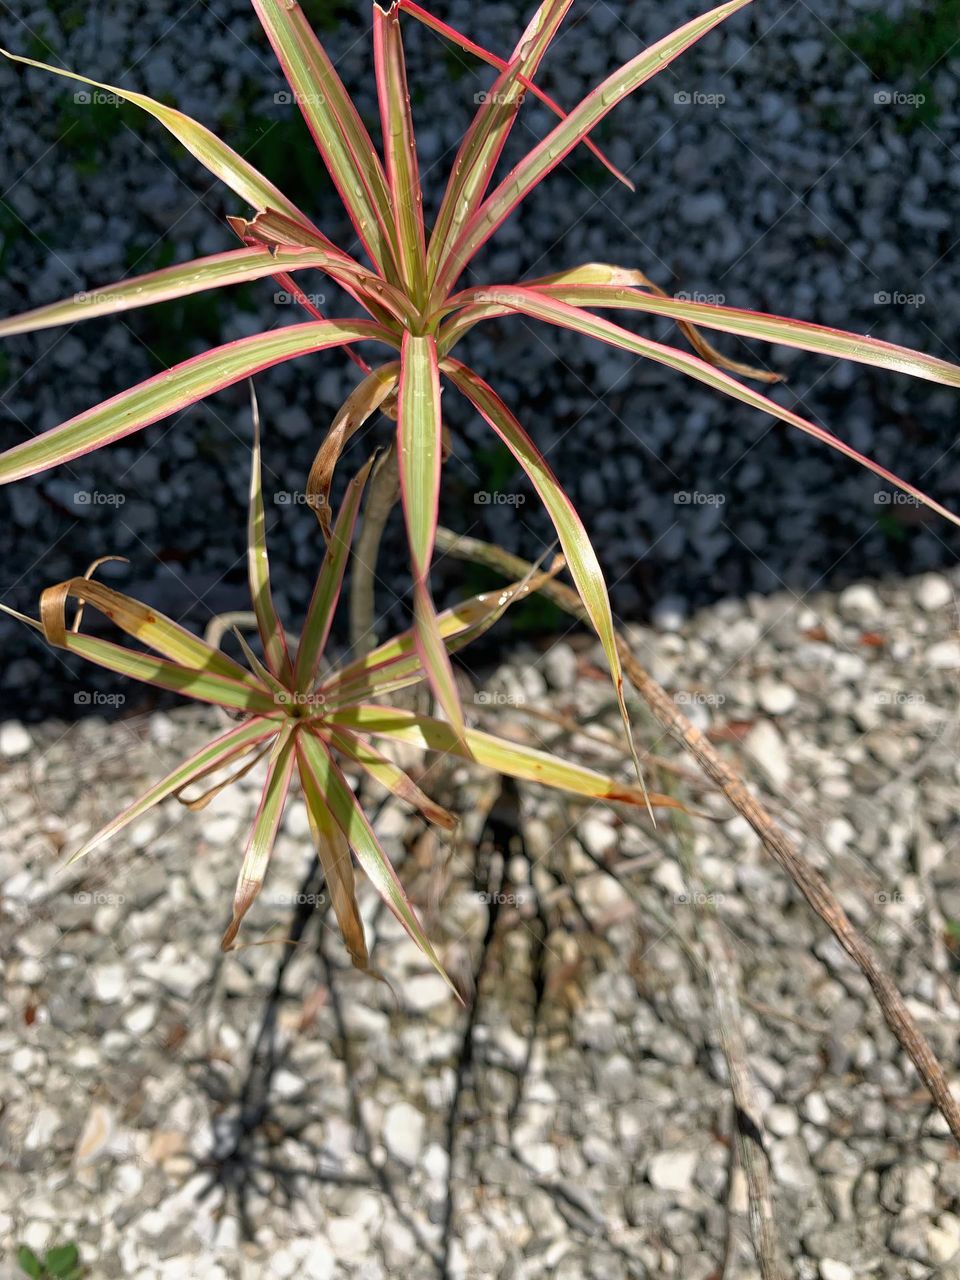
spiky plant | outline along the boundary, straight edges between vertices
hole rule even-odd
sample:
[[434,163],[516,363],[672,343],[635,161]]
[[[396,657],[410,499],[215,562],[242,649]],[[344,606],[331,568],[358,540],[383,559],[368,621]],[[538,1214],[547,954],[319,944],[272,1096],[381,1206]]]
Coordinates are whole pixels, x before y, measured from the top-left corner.
[[[430,961],[447,976],[341,767],[341,761],[364,772],[443,829],[452,830],[458,822],[370,740],[382,738],[470,758],[499,772],[598,800],[680,809],[675,801],[536,749],[467,727],[460,736],[448,723],[374,701],[425,679],[425,669],[409,630],[340,667],[326,667],[327,643],[350,552],[353,530],[372,459],[351,482],[332,530],[298,643],[293,647],[273,606],[261,482],[259,425],[256,415],[250,490],[247,555],[249,587],[263,655],[259,658],[238,632],[247,667],[146,605],[91,579],[93,569],[43,591],[37,621],[0,604],[2,610],[42,633],[49,643],[117,673],[220,707],[242,721],[182,763],[84,843],[70,861],[85,855],[171,795],[195,810],[266,757],[266,779],[238,877],[231,921],[221,946],[232,948],[242,920],[261,889],[293,777],[296,770],[326,885],[348,952],[357,968],[368,969],[368,955],[355,889],[351,850],[392,912]],[[445,653],[465,646],[493,625],[510,605],[535,590],[562,565],[560,558],[551,571],[473,598],[439,614],[435,624]],[[80,631],[84,605],[94,608],[154,653],[138,651]],[[229,776],[193,799],[183,798],[185,789],[226,770]],[[68,628],[66,614],[69,601],[79,602],[76,617]]]
[[[493,317],[517,313],[580,333],[663,364],[815,437],[901,488],[956,524],[953,513],[826,431],[739,381],[733,374],[771,378],[721,356],[692,329],[692,324],[894,370],[948,385],[960,386],[960,366],[870,338],[780,317],[666,297],[637,269],[590,263],[550,277],[457,290],[462,271],[515,208],[581,143],[600,155],[588,135],[613,107],[751,0],[729,0],[674,31],[616,70],[567,114],[535,85],[534,77],[573,0],[543,0],[508,59],[499,59],[409,0],[372,10],[374,66],[382,125],[382,158],[330,60],[295,0],[252,0],[368,260],[361,263],[337,246],[273,184],[200,123],[143,95],[8,53],[8,58],[109,91],[147,111],[255,211],[252,217],[229,219],[245,247],[119,282],[0,323],[0,335],[22,333],[272,275],[313,317],[309,321],[243,338],[186,361],[1,454],[0,483],[28,476],[128,435],[266,367],[327,348],[345,347],[365,375],[332,426],[323,466],[315,467],[315,497],[325,497],[337,454],[352,433],[394,394],[402,498],[413,568],[415,643],[428,680],[462,748],[468,741],[462,708],[428,584],[441,480],[440,378],[446,378],[475,407],[520,463],[553,519],[572,576],[606,653],[631,746],[610,605],[600,566],[582,522],[534,442],[493,388],[452,353],[474,324]],[[404,10],[496,67],[498,74],[460,145],[433,228],[426,229],[399,20]],[[495,185],[494,172],[528,90],[560,117],[554,128]],[[290,275],[310,267],[324,272],[362,307],[368,319],[324,319]],[[633,310],[673,318],[695,344],[695,354],[640,336],[592,312],[596,309]],[[373,371],[351,346],[374,341],[400,355]]]

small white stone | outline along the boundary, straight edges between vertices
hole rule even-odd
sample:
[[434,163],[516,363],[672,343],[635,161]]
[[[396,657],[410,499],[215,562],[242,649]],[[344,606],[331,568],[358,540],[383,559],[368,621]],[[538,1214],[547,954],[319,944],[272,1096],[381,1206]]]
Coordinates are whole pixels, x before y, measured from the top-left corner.
[[842,615],[852,620],[859,621],[869,618],[875,618],[883,612],[883,604],[875,589],[867,584],[855,584],[846,588],[840,595],[838,599],[839,610]]
[[649,1162],[647,1173],[648,1179],[653,1186],[661,1191],[683,1192],[690,1189],[700,1156],[695,1151],[669,1151],[655,1155]]
[[616,846],[618,839],[617,833],[613,827],[596,815],[590,814],[579,823],[579,833],[584,846],[595,858],[602,858]]
[[796,1134],[799,1129],[799,1120],[796,1113],[792,1108],[779,1104],[775,1104],[769,1107],[764,1117],[764,1123],[771,1133],[778,1137],[784,1137]]
[[759,681],[757,689],[757,696],[761,708],[769,714],[774,715],[786,714],[796,706],[797,696],[795,689],[784,683],[770,678],[764,678]]
[[942,609],[952,604],[954,597],[953,590],[948,580],[940,574],[929,573],[922,576],[917,585],[916,592],[917,601],[921,608],[928,612],[934,612]]
[[790,780],[791,770],[784,741],[779,732],[771,722],[761,720],[755,724],[744,741],[746,751],[756,763],[768,776],[777,789],[785,787]]
[[23,725],[18,721],[9,721],[0,725],[0,755],[7,759],[12,759],[26,754],[32,746],[32,740]]
[[824,831],[823,841],[828,852],[835,856],[841,855],[855,838],[856,832],[851,823],[846,819],[841,817],[828,822]]
[[446,1004],[452,997],[449,987],[438,974],[422,974],[410,979],[403,987],[403,1002],[408,1009],[418,1012],[425,1012]]
[[545,653],[542,662],[545,675],[551,686],[559,690],[568,690],[573,688],[577,681],[577,657],[570,645],[564,642],[557,642]]
[[935,644],[925,654],[927,663],[932,669],[943,670],[953,670],[960,669],[960,642],[954,639],[948,639]]
[[155,1023],[157,1012],[156,1007],[150,1004],[140,1004],[126,1014],[124,1018],[124,1025],[131,1034],[138,1037],[146,1034]]
[[417,1163],[422,1146],[424,1126],[424,1115],[408,1102],[398,1102],[389,1107],[384,1118],[383,1139],[388,1151],[393,1158],[406,1165],[411,1167]]
[[121,999],[126,986],[126,976],[122,965],[102,965],[92,969],[91,978],[96,998],[103,1003],[113,1003]]
[[819,1264],[819,1269],[821,1280],[854,1280],[854,1273],[851,1267],[844,1262],[824,1257]]

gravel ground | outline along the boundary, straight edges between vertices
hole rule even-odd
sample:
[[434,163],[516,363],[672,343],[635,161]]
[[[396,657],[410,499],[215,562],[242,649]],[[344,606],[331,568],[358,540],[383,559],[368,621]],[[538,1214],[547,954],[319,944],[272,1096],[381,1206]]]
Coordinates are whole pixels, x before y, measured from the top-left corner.
[[[372,798],[378,828],[468,999],[461,1009],[365,891],[374,961],[397,991],[353,973],[329,924],[300,805],[289,806],[265,891],[245,925],[247,940],[293,938],[300,943],[219,954],[241,839],[259,784],[253,774],[198,815],[167,806],[79,866],[63,870],[63,854],[215,727],[210,710],[139,713],[125,706],[123,719],[0,726],[5,1005],[0,1009],[0,1236],[5,1247],[76,1239],[94,1277],[375,1279],[402,1274],[449,1279],[715,1278],[726,1247],[741,1280],[759,1280],[748,1242],[744,1177],[731,1167],[731,1103],[698,937],[698,910],[713,908],[737,960],[749,1053],[767,1133],[778,1232],[798,1280],[960,1278],[960,1166],[956,1150],[882,1021],[863,980],[717,794],[679,784],[712,821],[695,818],[692,848],[705,901],[689,894],[672,829],[525,787],[514,793],[467,766],[430,771],[427,789],[465,814],[461,834],[448,846],[391,803]],[[957,675],[957,574],[853,585],[838,593],[754,595],[633,631],[637,649],[656,676],[746,774],[831,883],[852,918],[878,947],[956,1086],[960,1087]],[[617,719],[592,641],[575,629],[547,649],[517,648],[495,671],[470,673],[476,719],[618,768]],[[635,709],[645,746],[677,762],[676,748],[652,732]],[[576,735],[535,715],[542,709],[577,717]]]
[[[868,1],[776,4],[759,0],[623,105],[604,125],[600,140],[638,182],[636,196],[617,186],[585,155],[574,156],[508,224],[477,266],[476,280],[501,280],[601,257],[643,267],[666,287],[835,324],[950,356],[960,321],[960,286],[952,215],[960,182],[956,48],[928,71],[901,40],[902,74],[883,80],[865,62],[851,33],[872,9]],[[955,537],[882,491],[874,479],[818,446],[667,372],[553,331],[515,320],[473,332],[463,351],[518,408],[587,517],[622,616],[638,620],[665,599],[695,604],[752,590],[805,589],[825,574],[834,585],[898,568],[915,573],[954,561]],[[223,215],[240,211],[234,200],[130,109],[76,98],[68,82],[2,64],[0,82],[6,109],[0,145],[0,314],[12,313],[124,275],[231,246]],[[234,389],[135,439],[0,494],[0,591],[16,607],[32,607],[40,589],[109,551],[131,557],[130,583],[178,613],[237,604],[249,422],[244,390]],[[0,7],[0,43],[168,98],[224,134],[304,203],[334,238],[352,239],[291,106],[273,99],[282,84],[247,4],[233,0],[183,6],[62,2]],[[6,342],[0,355],[0,423],[4,441],[19,440],[214,342],[294,319],[266,285]],[[793,353],[755,352],[790,376],[777,396],[957,505],[956,393]],[[548,535],[548,522],[525,485],[450,394],[456,448],[443,494],[447,521],[531,554]],[[334,354],[274,370],[260,378],[270,490],[279,495],[300,489],[319,434],[353,382],[353,366]],[[544,73],[544,85],[571,104],[620,61],[700,8],[690,0],[636,6],[582,0]],[[411,22],[407,38],[429,205],[486,76]],[[313,12],[366,117],[376,115],[364,10],[315,0]],[[304,604],[316,562],[315,529],[308,512],[277,505],[274,560],[291,604]],[[496,49],[505,49],[520,21],[516,5],[453,1],[441,13]],[[56,687],[55,668],[38,648],[4,673],[6,695],[23,708],[23,688]],[[399,530],[387,550],[393,587],[407,580]],[[537,105],[526,108],[516,145],[545,128]],[[636,320],[644,331],[667,337],[668,326]],[[478,492],[513,500],[478,505]],[[926,111],[911,100],[922,82]],[[910,6],[884,6],[893,18]]]

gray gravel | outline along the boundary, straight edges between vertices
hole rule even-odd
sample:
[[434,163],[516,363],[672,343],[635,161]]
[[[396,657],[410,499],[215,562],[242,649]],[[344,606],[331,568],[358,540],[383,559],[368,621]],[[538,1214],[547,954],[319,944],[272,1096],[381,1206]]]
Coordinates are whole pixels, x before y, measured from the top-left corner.
[[[61,863],[85,834],[217,727],[209,709],[0,728],[0,794],[5,1003],[0,1010],[0,1241],[42,1247],[73,1237],[98,1278],[288,1277],[363,1280],[406,1274],[455,1280],[707,1279],[717,1273],[730,1226],[734,1274],[757,1280],[746,1228],[745,1181],[730,1165],[731,1112],[725,1070],[697,940],[697,904],[687,891],[670,828],[523,787],[516,797],[468,766],[430,775],[427,788],[465,815],[460,838],[448,847],[389,802],[376,823],[451,970],[471,994],[461,1010],[364,888],[374,959],[398,994],[349,970],[310,871],[309,838],[299,805],[289,807],[266,887],[245,928],[247,940],[299,937],[299,947],[253,946],[224,958],[216,950],[259,782],[253,774],[198,815],[167,806],[73,869]],[[637,651],[681,705],[741,765],[883,955],[954,1085],[960,1087],[960,962],[947,925],[959,920],[956,575],[855,584],[841,593],[725,600],[669,630],[634,629]],[[750,1058],[765,1120],[779,1234],[799,1280],[946,1280],[960,1276],[960,1167],[953,1145],[883,1023],[863,980],[719,797],[704,790],[695,802],[719,821],[694,820],[698,875],[738,959]],[[495,671],[473,670],[475,720],[620,768],[617,719],[592,641],[574,629],[548,649],[518,648]],[[636,708],[643,745],[679,760]],[[583,727],[574,739],[535,710],[572,713]]]
[[[640,266],[669,288],[819,320],[950,355],[960,320],[952,214],[960,184],[956,49],[925,77],[940,114],[915,124],[914,71],[888,85],[876,79],[850,48],[850,32],[872,7],[865,0],[772,6],[759,0],[628,102],[604,124],[601,141],[639,183],[636,196],[618,187],[584,154],[570,160],[504,229],[478,266],[476,279],[505,279],[600,257]],[[516,406],[586,515],[622,617],[640,619],[653,608],[678,610],[720,596],[853,580],[899,566],[914,573],[953,562],[956,540],[846,461],[667,372],[573,337],[516,321],[473,333],[463,350]],[[0,145],[0,314],[11,313],[161,262],[163,245],[176,260],[231,247],[223,219],[238,203],[126,108],[76,102],[70,84],[3,64],[0,79],[6,110]],[[237,605],[249,421],[244,390],[235,389],[133,440],[0,494],[0,592],[17,607],[32,607],[40,589],[108,551],[131,557],[128,583],[182,614]],[[313,169],[292,107],[273,101],[281,80],[245,2],[225,0],[185,9],[120,2],[106,10],[79,3],[0,7],[0,42],[171,99],[236,142],[292,188],[333,237],[351,238],[326,179]],[[214,342],[292,319],[266,283],[179,311],[169,308],[8,341],[0,365],[0,417],[4,442],[21,439]],[[756,352],[790,376],[779,397],[958,506],[955,392],[788,352]],[[457,443],[443,498],[448,521],[530,553],[550,536],[548,522],[523,482],[490,451],[490,435],[447,396]],[[267,433],[268,488],[280,494],[300,489],[316,440],[353,381],[353,366],[333,354],[271,371],[259,380]],[[698,9],[690,0],[630,6],[582,1],[544,74],[546,86],[571,104],[615,64]],[[429,203],[478,93],[489,83],[411,22],[407,42]],[[309,512],[279,505],[272,534],[285,599],[305,603],[318,548]],[[326,38],[366,117],[376,115],[365,26],[355,12],[319,2],[314,10],[335,18]],[[514,6],[455,2],[443,14],[500,50],[518,24]],[[51,687],[59,668],[33,648],[25,666],[10,664],[4,692],[22,707],[24,687]],[[396,524],[389,539],[386,608],[406,589],[403,544]],[[528,141],[547,121],[532,104],[515,141]],[[477,505],[474,494],[492,490],[527,502]],[[669,337],[669,326],[636,321],[646,332]],[[336,311],[335,290],[317,281]]]

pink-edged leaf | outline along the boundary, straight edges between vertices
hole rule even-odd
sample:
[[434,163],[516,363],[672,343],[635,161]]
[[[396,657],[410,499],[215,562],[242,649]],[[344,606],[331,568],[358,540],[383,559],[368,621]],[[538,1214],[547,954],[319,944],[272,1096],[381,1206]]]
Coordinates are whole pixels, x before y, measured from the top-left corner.
[[541,453],[516,418],[492,388],[470,368],[448,357],[442,364],[443,371],[474,406],[514,455],[534,485],[554,524],[570,571],[589,617],[600,639],[610,670],[625,731],[637,772],[642,784],[642,772],[635,747],[624,695],[623,677],[608,594],[602,570],[581,519]]
[[221,950],[231,950],[243,919],[261,890],[282,817],[290,785],[295,758],[296,730],[292,724],[287,723],[282,726],[268,763],[267,774],[259,806],[244,855],[235,893],[232,920],[221,941]]
[[521,161],[508,174],[476,212],[448,253],[438,274],[434,296],[438,301],[447,295],[465,265],[516,207],[615,106],[724,20],[747,5],[752,0],[730,0],[682,26],[635,57],[599,85]]
[[262,485],[260,414],[255,392],[251,382],[251,398],[254,429],[249,496],[248,529],[248,580],[259,633],[268,669],[273,676],[289,685],[292,678],[292,668],[283,626],[277,614],[272,597]]
[[305,492],[307,503],[317,516],[325,537],[329,540],[331,533],[329,497],[336,465],[346,445],[355,433],[386,401],[398,384],[400,366],[399,361],[392,361],[373,370],[351,393],[338,412],[311,465]]
[[393,335],[372,321],[328,320],[297,325],[244,338],[219,347],[177,365],[43,433],[0,454],[0,483],[9,483],[70,460],[125,437],[259,371],[286,360],[360,340],[375,340],[393,346]]
[[69,865],[87,854],[143,815],[158,803],[181,790],[206,774],[229,765],[280,730],[278,722],[256,717],[207,744],[187,760],[179,764],[165,777],[85,841],[69,860]]
[[515,121],[525,91],[520,78],[532,78],[572,4],[572,0],[542,0],[516,47],[508,63],[479,107],[458,151],[432,233],[428,254],[428,274],[431,281],[435,280],[447,256],[480,206]]
[[325,725],[324,732],[328,734],[330,744],[353,763],[358,765],[372,778],[403,802],[418,809],[428,820],[447,830],[454,830],[459,822],[454,815],[431,799],[397,764],[361,737],[344,728],[328,729]]
[[[282,213],[269,208],[250,220],[232,217],[227,220],[239,238],[248,244],[264,245],[276,252],[297,247],[323,250],[327,253],[321,268],[356,299],[377,319],[388,327],[397,326],[401,327],[418,319],[417,311],[403,290],[389,283],[341,251],[323,236]],[[308,309],[315,310],[307,301]]]
[[309,605],[297,652],[294,676],[297,691],[305,696],[315,681],[317,670],[325,649],[351,549],[353,534],[365,484],[374,461],[372,457],[356,475],[348,488],[322,562]]
[[[412,0],[398,0],[398,7],[434,31],[474,56],[501,72],[508,69],[509,63],[490,51],[479,45],[451,26],[437,18]],[[521,74],[518,79],[525,90],[531,93],[556,116],[565,120],[567,114],[557,102],[531,79]],[[583,143],[612,175],[630,190],[635,191],[635,184],[621,171],[613,163],[590,138],[584,138]]]
[[408,290],[422,301],[425,286],[426,252],[422,197],[411,108],[397,6],[393,5],[386,12],[375,2],[373,8],[373,38],[376,76],[388,183],[391,191],[400,269]]
[[325,742],[311,731],[304,731],[300,740],[301,763],[313,773],[315,782],[362,867],[380,896],[410,937],[450,986],[455,995],[459,996],[422,928],[392,865]]
[[221,180],[254,209],[272,208],[281,210],[309,227],[313,225],[290,200],[251,165],[204,126],[180,112],[144,95],[90,79],[82,75],[0,49],[0,55],[12,61],[105,91],[137,106],[155,118],[212,174]]
[[[535,290],[513,287],[503,292],[503,299],[511,309],[645,357],[683,373],[729,396],[795,427],[834,449],[910,495],[952,523],[960,526],[960,517],[905,480],[870,459],[827,431],[785,408],[693,355],[634,334],[604,319]],[[488,291],[493,302],[498,302],[498,290]]]
[[414,578],[414,628],[417,650],[436,698],[457,732],[462,736],[464,717],[453,669],[439,630],[436,613],[429,592],[429,571],[437,527],[442,451],[442,430],[438,357],[434,337],[404,334],[401,357],[397,446],[402,502],[412,558]]
[[646,312],[744,337],[787,346],[813,353],[852,361],[920,378],[944,385],[960,387],[960,365],[875,338],[777,315],[644,293],[632,288],[596,285],[570,285],[549,283],[535,286],[540,292],[578,307],[622,309]]
[[281,249],[274,254],[264,248],[244,248],[194,260],[144,275],[78,292],[71,297],[0,321],[0,337],[32,332],[93,318],[120,313],[136,308],[277,274],[278,269],[287,266],[291,271],[312,268],[323,270],[332,257],[327,252],[307,249]]
[[354,869],[350,847],[334,816],[305,754],[302,741],[297,739],[297,764],[311,831],[324,877],[326,890],[335,913],[344,943],[355,967],[364,972],[369,972],[369,959],[363,923],[357,899]]
[[[608,776],[527,745],[474,729],[467,729],[466,737],[471,757],[482,765],[521,780],[539,783],[595,799],[620,802],[638,806],[683,809],[683,804],[671,797],[647,792],[643,787]],[[464,756],[464,748],[446,722],[392,707],[359,704],[329,713],[328,724],[415,745],[424,749]]]
[[383,167],[367,131],[336,70],[310,26],[299,4],[290,4],[285,0],[253,0],[254,8],[281,65],[306,122],[359,237],[381,275],[399,282],[395,237],[390,212],[389,189]]
[[[321,687],[327,707],[395,691],[424,678],[423,668],[416,646],[413,629],[401,633],[335,672]],[[559,559],[548,572],[530,574],[523,581],[477,595],[437,615],[438,629],[449,652],[454,652],[473,641],[494,625],[508,607],[536,591],[562,568],[563,560]]]

